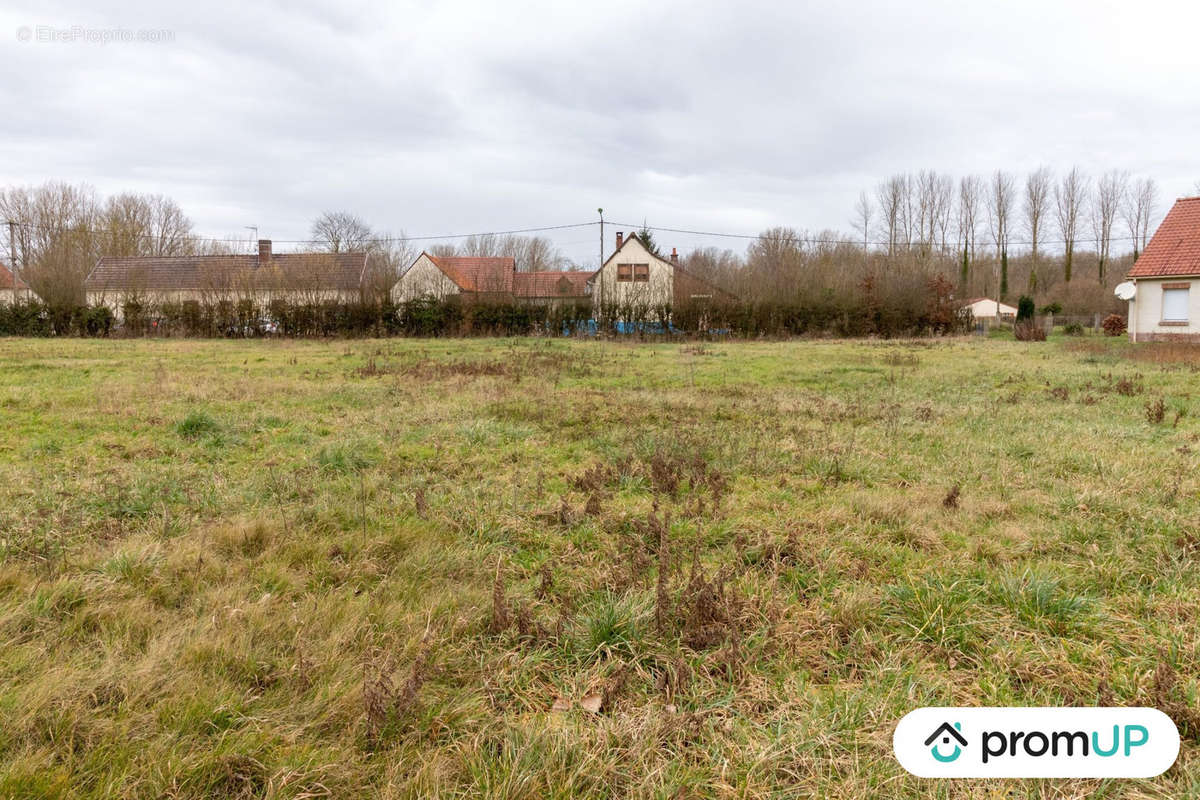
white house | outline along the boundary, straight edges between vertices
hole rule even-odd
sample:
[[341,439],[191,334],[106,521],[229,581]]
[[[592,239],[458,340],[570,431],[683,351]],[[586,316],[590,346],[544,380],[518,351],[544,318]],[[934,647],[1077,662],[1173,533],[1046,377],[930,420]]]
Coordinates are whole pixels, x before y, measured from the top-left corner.
[[616,250],[596,272],[523,272],[516,269],[514,258],[507,257],[445,257],[421,253],[401,276],[392,289],[392,299],[399,303],[421,298],[467,302],[507,302],[591,304],[593,312],[607,317],[653,319],[690,303],[734,299],[731,294],[692,274],[679,265],[675,250],[668,259],[655,255],[635,236],[617,232]]
[[1178,199],[1126,276],[1135,286],[1134,297],[1129,301],[1128,332],[1132,341],[1156,341],[1171,340],[1200,341],[1200,197]]
[[126,304],[132,302],[159,304],[163,303],[236,301],[249,300],[265,304],[276,298],[294,303],[353,302],[362,300],[368,269],[368,253],[273,253],[271,240],[258,240],[258,254],[143,257],[102,257],[85,279],[84,286],[87,302],[91,305],[107,304],[119,318]]
[[1014,307],[988,298],[974,298],[962,304],[961,309],[970,310],[973,320],[978,322],[995,323],[1002,321],[1010,321],[1015,319],[1018,310]]
[[693,303],[736,299],[732,294],[692,274],[679,265],[677,252],[673,249],[669,259],[654,255],[635,233],[625,237],[622,231],[616,233],[616,250],[588,280],[593,307],[603,313],[646,315],[672,307],[680,308]]

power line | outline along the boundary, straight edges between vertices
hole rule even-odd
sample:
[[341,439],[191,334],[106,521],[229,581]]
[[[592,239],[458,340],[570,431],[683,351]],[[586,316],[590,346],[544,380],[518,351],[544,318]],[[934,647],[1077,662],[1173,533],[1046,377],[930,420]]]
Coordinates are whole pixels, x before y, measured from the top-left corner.
[[[644,229],[655,231],[710,237],[746,240],[757,240],[764,238],[764,234],[742,234],[695,230],[626,223],[608,223],[629,228],[634,231]],[[809,244],[817,244],[861,246],[865,242],[858,238],[839,239],[804,235],[787,236],[792,241]],[[911,248],[918,247],[933,247],[936,243],[929,242],[881,241],[868,241],[867,244],[879,247]],[[1141,237],[1129,236],[1110,236],[1108,241],[1140,241]],[[1008,240],[1005,247],[1032,245],[1032,240]],[[1039,239],[1038,245],[1066,245],[1066,240],[1047,240]],[[1078,237],[1073,241],[1077,244],[1090,241],[1090,237]],[[991,248],[997,246],[994,242],[982,244],[981,248]]]
[[[482,232],[411,236],[371,237],[360,241],[365,244],[371,244],[468,238],[473,237],[498,236],[583,228],[599,224],[594,222]],[[156,240],[167,239],[174,241],[208,242],[217,243],[247,243],[245,238],[204,237],[187,235],[163,237],[163,235],[130,233],[120,235],[124,238],[135,238]],[[71,233],[104,236],[111,234],[111,231],[86,228],[43,225],[27,222],[13,222],[16,226],[28,229],[41,230],[59,234]],[[317,240],[311,238],[294,240],[276,239],[272,241],[281,244],[310,244]]]
[[[474,237],[501,236],[587,228],[599,225],[617,225],[635,231],[643,229],[660,232],[704,237],[754,241],[764,238],[764,234],[748,234],[657,226],[629,223],[616,223],[606,220],[559,225],[479,232],[412,236],[371,237],[360,241],[363,245],[462,239]],[[229,237],[169,236],[130,233],[122,236],[127,238],[233,244],[246,244],[246,239]],[[857,238],[835,238],[806,235],[787,235],[786,240],[809,245],[862,246],[865,240]],[[43,225],[27,222],[12,222],[18,227],[60,234],[70,233],[106,236],[112,232],[97,229]],[[903,249],[934,247],[936,243],[924,242],[874,240],[865,242],[868,246]],[[318,240],[311,239],[274,239],[276,244],[312,244]],[[1109,236],[1109,242],[1128,242],[1141,240],[1139,236]],[[1009,240],[1004,247],[1032,246],[1032,240]],[[1039,246],[1065,245],[1065,239],[1045,239],[1038,242]],[[1087,243],[1095,237],[1083,236],[1073,240],[1078,244]],[[993,241],[982,244],[979,249],[988,249],[998,246]]]

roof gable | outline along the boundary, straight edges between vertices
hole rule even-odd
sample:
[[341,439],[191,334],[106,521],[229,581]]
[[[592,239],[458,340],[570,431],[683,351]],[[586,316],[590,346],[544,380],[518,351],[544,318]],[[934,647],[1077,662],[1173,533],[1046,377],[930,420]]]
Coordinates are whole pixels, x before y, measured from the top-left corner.
[[640,248],[650,258],[654,259],[667,266],[674,266],[670,261],[654,254],[645,245],[636,233],[631,233],[624,237],[620,246],[606,259],[601,267],[589,276],[589,283],[622,253],[629,246],[636,241]]
[[1164,277],[1186,275],[1200,275],[1200,197],[1178,198],[1127,275],[1132,278]]
[[588,284],[594,283],[596,277],[626,249],[632,242],[636,241],[641,250],[650,258],[672,270],[672,276],[676,278],[682,276],[696,287],[702,287],[725,299],[736,299],[736,295],[729,291],[687,270],[678,263],[653,253],[649,250],[636,233],[631,233],[623,239],[621,244],[596,272],[592,273],[587,279]]

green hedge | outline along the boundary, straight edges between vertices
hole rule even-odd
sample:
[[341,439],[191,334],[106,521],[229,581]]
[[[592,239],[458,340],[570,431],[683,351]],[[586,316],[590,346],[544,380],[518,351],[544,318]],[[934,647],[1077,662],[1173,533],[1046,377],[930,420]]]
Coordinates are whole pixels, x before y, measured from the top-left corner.
[[123,305],[121,323],[106,306],[50,307],[35,301],[0,305],[0,335],[33,336],[76,336],[251,337],[271,335],[290,337],[489,336],[589,334],[600,333],[733,335],[741,338],[810,335],[891,337],[951,333],[966,330],[970,319],[955,313],[947,298],[937,294],[924,307],[890,306],[881,302],[826,294],[799,301],[708,304],[685,307],[617,308],[595,317],[588,305],[541,306],[521,303],[514,304],[419,300],[397,305],[389,303],[292,303],[276,300],[262,306],[251,301],[180,302],[151,305],[131,301]]

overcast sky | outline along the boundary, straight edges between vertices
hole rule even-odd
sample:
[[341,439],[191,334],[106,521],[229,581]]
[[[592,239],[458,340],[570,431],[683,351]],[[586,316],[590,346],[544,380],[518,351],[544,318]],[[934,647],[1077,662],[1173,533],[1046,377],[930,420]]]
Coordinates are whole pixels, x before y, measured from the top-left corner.
[[[1044,163],[1059,171],[1076,163],[1092,174],[1114,167],[1155,177],[1160,186],[1160,212],[1200,181],[1200,2],[992,2],[720,3],[589,4],[504,2],[330,3],[128,3],[106,11],[103,3],[10,2],[0,14],[0,184],[87,181],[104,194],[128,190],[164,193],[178,200],[201,234],[248,236],[247,225],[276,240],[300,239],[322,209],[352,210],[381,230],[420,235],[559,225],[594,220],[601,205],[608,220],[743,234],[774,225],[849,230],[855,196],[890,173],[930,167],[958,174],[1003,168],[1023,172]],[[597,231],[588,228],[551,234],[579,262],[596,260]],[[89,41],[112,29],[166,31],[156,42]],[[745,242],[661,234],[664,245],[710,244],[743,250]]]

